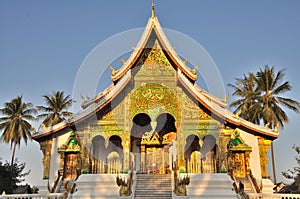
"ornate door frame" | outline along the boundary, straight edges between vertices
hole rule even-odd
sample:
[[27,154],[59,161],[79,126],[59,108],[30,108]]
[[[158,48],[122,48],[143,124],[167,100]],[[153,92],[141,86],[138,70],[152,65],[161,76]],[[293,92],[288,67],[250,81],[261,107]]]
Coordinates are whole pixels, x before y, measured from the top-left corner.
[[[79,175],[81,168],[81,158],[80,154],[81,148],[78,136],[73,132],[72,131],[66,143],[61,146],[58,150],[58,152],[60,155],[60,167],[59,172],[63,177],[63,178],[67,179],[75,177]],[[68,161],[71,161],[72,161],[70,166]],[[71,166],[73,168],[67,168]],[[72,173],[75,172],[77,173]],[[70,159],[71,156],[71,160]]]
[[244,141],[240,136],[238,132],[239,131],[235,131],[233,135],[233,137],[228,143],[228,147],[227,145],[228,150],[227,159],[228,169],[229,173],[230,173],[236,177],[241,178],[245,178],[249,176],[250,176],[251,172],[250,163],[250,153],[252,152],[252,148],[244,142]]

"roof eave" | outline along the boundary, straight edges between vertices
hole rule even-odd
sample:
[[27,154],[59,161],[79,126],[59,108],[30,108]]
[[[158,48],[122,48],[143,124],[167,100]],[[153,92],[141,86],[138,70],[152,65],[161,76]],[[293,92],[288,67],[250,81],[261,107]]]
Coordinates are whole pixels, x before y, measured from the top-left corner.
[[254,124],[243,119],[238,117],[226,109],[223,108],[217,104],[213,101],[208,101],[210,100],[206,99],[204,95],[199,92],[194,88],[192,83],[180,72],[182,71],[178,71],[178,79],[179,81],[187,90],[203,107],[209,111],[214,118],[220,121],[222,121],[227,125],[236,126],[234,127],[239,128],[245,130],[249,133],[262,136],[267,138],[271,140],[277,139],[279,137],[279,133],[275,132],[271,129]]
[[130,81],[131,79],[131,71],[128,71],[121,79],[116,85],[113,85],[112,89],[109,89],[109,93],[108,91],[103,98],[102,96],[101,99],[97,99],[97,96],[93,101],[94,103],[89,104],[86,108],[77,113],[71,121],[67,122],[62,122],[58,124],[48,128],[44,129],[43,131],[36,134],[32,136],[34,140],[38,140],[42,138],[50,135],[60,131],[63,129],[70,127],[70,128],[74,128],[75,125],[81,122],[90,117],[100,110],[113,100],[123,89]]

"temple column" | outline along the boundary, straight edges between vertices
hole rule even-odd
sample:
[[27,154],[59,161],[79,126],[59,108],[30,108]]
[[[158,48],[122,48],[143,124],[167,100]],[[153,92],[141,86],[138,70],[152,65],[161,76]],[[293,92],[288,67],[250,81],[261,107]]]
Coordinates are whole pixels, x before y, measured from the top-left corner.
[[78,132],[79,139],[82,145],[80,153],[82,154],[78,155],[81,157],[81,174],[85,174],[92,173],[92,162],[91,158],[92,150],[91,152],[92,146],[92,144],[90,138],[91,131],[90,124],[88,124],[82,131]]
[[91,144],[89,143],[84,146],[86,147],[82,147],[82,168],[81,173],[84,174],[91,173],[92,171],[90,169],[90,152]]
[[227,172],[227,154],[228,152],[227,145],[231,137],[231,135],[229,134],[225,134],[224,130],[221,130],[220,136],[219,137],[217,141],[218,148],[217,149],[217,155],[218,153],[217,159],[217,163],[216,168],[218,173],[223,173]]
[[64,176],[65,176],[64,172],[65,172],[64,168],[65,152],[59,152],[60,154],[60,164],[59,173]]
[[[126,135],[126,143],[125,141],[123,145],[123,139],[122,142],[124,154],[124,161],[123,170],[133,170],[132,166],[131,147],[131,134],[130,136],[131,129],[131,125],[130,125],[132,122],[130,118],[130,112],[129,108],[130,104],[130,99],[129,97],[125,97],[124,100],[123,112],[124,124],[123,128],[125,132],[129,132]],[[127,89],[129,89],[128,87]]]
[[177,133],[178,133],[177,143],[176,148],[177,146],[176,152],[177,152],[176,156],[178,165],[178,170],[183,172],[187,172],[186,169],[186,163],[187,165],[185,158],[185,151],[184,147],[186,144],[185,139],[186,141],[185,135],[184,135],[182,127],[181,127]]
[[259,148],[260,162],[262,178],[268,178],[268,168],[267,170],[268,162],[268,158],[267,153],[270,148],[272,142],[271,140],[267,140],[261,137],[258,137],[258,144]]
[[52,146],[52,138],[51,140],[47,140],[40,142],[40,148],[43,154],[43,168],[44,166],[43,171],[43,179],[49,179],[50,169],[51,152]]
[[123,153],[123,161],[121,170],[125,171],[129,171],[130,169],[130,143],[129,139],[122,138],[124,139],[122,139]]
[[245,151],[245,160],[246,172],[246,176],[250,176],[251,174],[250,159],[250,155],[251,151]]
[[141,172],[144,173],[146,172],[146,149],[145,145],[141,145]]
[[186,172],[186,161],[183,154],[180,154],[179,158],[178,156],[178,162],[179,170],[185,172]]
[[165,145],[167,146],[164,146],[163,151],[163,156],[164,154],[163,159],[163,170],[164,172],[163,173],[165,174],[170,172],[168,172],[169,168],[168,170],[169,166],[168,168],[169,164],[168,166],[169,162],[168,160],[169,158],[169,150],[170,146],[169,145]]

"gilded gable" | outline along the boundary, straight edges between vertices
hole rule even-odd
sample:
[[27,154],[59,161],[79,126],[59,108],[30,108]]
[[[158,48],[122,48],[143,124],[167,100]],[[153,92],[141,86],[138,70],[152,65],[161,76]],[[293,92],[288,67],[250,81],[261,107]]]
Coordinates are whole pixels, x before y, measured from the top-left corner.
[[157,39],[156,39],[154,43],[152,48],[145,48],[137,63],[134,69],[135,79],[137,81],[147,81],[159,80],[162,78],[165,80],[171,80],[171,78],[174,82],[176,76],[176,72],[166,56]]

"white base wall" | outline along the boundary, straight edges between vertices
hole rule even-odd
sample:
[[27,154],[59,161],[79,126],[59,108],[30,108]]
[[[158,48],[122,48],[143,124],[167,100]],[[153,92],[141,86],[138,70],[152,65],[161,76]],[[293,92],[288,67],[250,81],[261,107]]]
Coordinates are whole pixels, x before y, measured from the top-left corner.
[[274,185],[270,179],[262,179],[262,184],[263,188],[262,189],[262,193],[267,194],[273,193],[274,192],[273,187],[274,189]]
[[[232,190],[233,188],[232,184],[233,182],[230,177],[226,174],[220,173],[213,173],[211,174],[208,173],[204,174],[189,174],[190,178],[190,183],[187,187],[187,195],[189,199],[208,198],[232,199],[237,197],[234,191]],[[180,174],[180,177],[182,178],[187,174]]]
[[[73,199],[81,198],[90,199],[115,199],[119,197],[119,188],[117,185],[116,180],[117,174],[83,174],[79,176],[79,178],[75,181],[76,185],[76,190],[74,194],[72,196]],[[121,178],[129,179],[129,174],[120,174]]]
[[48,189],[48,180],[41,180],[38,184],[37,188],[39,189],[38,193],[41,194],[47,194],[49,192]]

